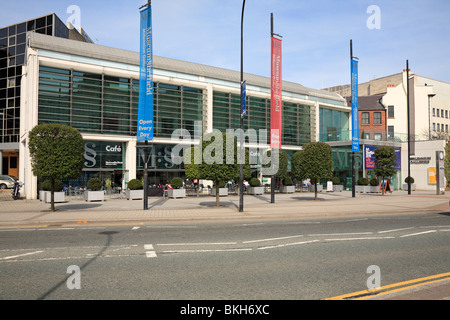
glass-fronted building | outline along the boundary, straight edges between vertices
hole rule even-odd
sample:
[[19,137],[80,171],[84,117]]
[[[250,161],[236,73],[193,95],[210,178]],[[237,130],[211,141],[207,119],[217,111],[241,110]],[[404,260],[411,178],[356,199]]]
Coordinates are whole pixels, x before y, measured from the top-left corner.
[[20,118],[22,68],[26,61],[26,44],[27,32],[32,32],[62,38],[86,41],[86,37],[81,36],[76,29],[67,27],[54,13],[12,25],[0,28],[0,174],[18,176],[18,162]]
[[[35,125],[43,123],[58,123],[72,126],[82,133],[85,143],[85,166],[82,177],[72,183],[84,184],[92,177],[109,178],[117,185],[125,186],[128,181],[143,174],[144,153],[136,139],[138,101],[139,53],[87,43],[80,43],[35,33],[28,33],[27,60],[22,78],[20,116],[20,167],[19,178],[25,182],[25,192],[28,199],[36,198],[38,178],[34,177],[31,170],[27,145],[28,133]],[[172,151],[179,141],[171,137],[176,129],[184,129],[192,138],[188,145],[198,143],[201,133],[210,132],[215,129],[222,131],[240,128],[240,73],[236,71],[154,56],[154,140],[150,142],[152,158],[149,177],[151,184],[163,183],[175,176],[184,176],[184,165],[173,161]],[[329,141],[340,141],[348,138],[344,131],[349,129],[350,109],[343,98],[337,94],[308,88],[292,82],[283,82],[283,123],[282,148],[290,155],[301,149],[305,143],[322,140],[322,135]],[[268,147],[270,120],[270,78],[245,73],[247,84],[247,115],[244,121],[244,131],[256,130],[261,145]]]

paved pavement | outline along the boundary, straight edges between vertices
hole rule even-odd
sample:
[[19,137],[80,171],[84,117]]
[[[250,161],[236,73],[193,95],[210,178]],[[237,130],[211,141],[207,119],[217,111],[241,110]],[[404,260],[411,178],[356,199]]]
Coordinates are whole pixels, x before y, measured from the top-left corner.
[[[215,207],[215,197],[206,195],[198,197],[192,196],[182,199],[166,199],[158,197],[150,197],[148,202],[149,210],[143,210],[143,200],[115,199],[105,195],[105,201],[97,202],[88,202],[70,197],[66,197],[66,203],[57,203],[55,212],[50,211],[50,204],[37,200],[13,200],[9,190],[0,190],[0,229],[17,228],[101,224],[142,224],[178,221],[229,221],[259,219],[292,219],[333,217],[365,216],[386,214],[435,213],[450,213],[450,193],[439,195],[429,191],[414,191],[410,196],[404,191],[396,191],[384,195],[378,194],[365,194],[357,193],[354,199],[350,191],[336,192],[322,192],[318,194],[318,199],[314,201],[314,193],[308,192],[288,194],[276,194],[274,204],[270,203],[270,193],[259,196],[244,195],[244,212],[239,212],[239,197],[235,195],[220,198],[220,207]],[[380,299],[396,299],[431,300],[450,299],[450,277],[439,282],[406,290],[393,294],[380,296]]]
[[192,196],[182,199],[170,199],[159,197],[150,197],[148,201],[149,210],[143,210],[143,200],[115,199],[106,195],[104,201],[88,202],[70,197],[66,197],[66,203],[55,203],[56,211],[50,212],[50,204],[37,200],[12,200],[10,191],[0,191],[0,227],[61,225],[83,223],[145,223],[175,221],[270,219],[274,218],[286,219],[312,218],[388,214],[417,213],[433,213],[450,212],[450,194],[436,196],[434,192],[416,191],[409,195],[404,191],[396,191],[384,195],[378,194],[367,194],[357,193],[353,199],[351,191],[335,192],[320,192],[316,201],[312,192],[298,192],[291,194],[275,194],[275,203],[270,203],[270,193],[258,196],[250,195],[244,195],[244,212],[239,212],[239,197],[235,195],[220,198],[220,208],[215,207],[215,197],[206,195]]

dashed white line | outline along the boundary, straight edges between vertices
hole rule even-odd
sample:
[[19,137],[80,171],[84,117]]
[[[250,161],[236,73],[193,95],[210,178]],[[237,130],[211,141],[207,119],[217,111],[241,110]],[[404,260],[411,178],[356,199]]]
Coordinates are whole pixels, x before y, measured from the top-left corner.
[[270,238],[254,240],[245,241],[242,243],[253,243],[269,241],[282,240],[294,238],[303,237],[303,235],[296,235],[294,236],[290,236],[274,238]]
[[234,249],[208,249],[188,250],[174,250],[162,251],[162,253],[194,253],[213,252],[226,252],[245,251],[251,251],[254,249],[250,248],[236,248]]
[[155,244],[158,246],[189,246],[210,245],[234,245],[238,243],[236,242],[217,242],[215,243],[171,243]]
[[321,241],[319,240],[309,240],[311,241],[307,241],[292,243],[277,245],[263,247],[257,248],[260,250],[270,249],[273,248],[277,248],[289,246],[299,245],[313,243]]
[[391,232],[402,231],[407,230],[414,229],[414,227],[410,227],[408,228],[393,229],[391,230],[379,231],[378,233],[382,234],[383,233],[387,233]]
[[325,241],[344,241],[361,240],[370,240],[387,239],[393,239],[396,237],[361,237],[359,238],[339,238],[329,239],[325,239]]
[[14,259],[19,257],[31,255],[41,253],[45,251],[34,251],[36,252],[31,252],[23,254],[12,256],[1,258],[0,259],[1,261],[5,260]]
[[401,238],[406,237],[414,236],[419,235],[427,234],[429,233],[433,233],[437,231],[438,230],[431,230],[427,231],[417,233],[409,234],[408,234],[400,236]]

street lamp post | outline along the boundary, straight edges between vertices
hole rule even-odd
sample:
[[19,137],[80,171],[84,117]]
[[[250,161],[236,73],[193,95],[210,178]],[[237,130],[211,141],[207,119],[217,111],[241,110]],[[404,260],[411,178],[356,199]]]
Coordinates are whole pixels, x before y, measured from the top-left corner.
[[244,81],[243,78],[243,23],[245,4],[245,0],[243,0],[241,19],[241,45],[240,68],[241,97],[240,102],[241,106],[240,129],[240,167],[239,198],[239,212],[243,212],[244,191],[243,188],[244,187],[243,180],[244,179],[243,172],[243,161],[245,161],[244,150],[244,142],[243,127],[244,127],[243,123],[244,119],[243,106],[243,93],[242,86]]

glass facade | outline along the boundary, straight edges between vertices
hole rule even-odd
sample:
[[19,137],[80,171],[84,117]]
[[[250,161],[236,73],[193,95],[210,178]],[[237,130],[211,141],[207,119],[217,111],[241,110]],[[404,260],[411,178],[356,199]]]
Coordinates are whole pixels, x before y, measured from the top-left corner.
[[342,111],[320,107],[319,112],[319,141],[325,142],[334,141],[343,141],[350,140],[349,121],[350,117],[350,113]]
[[6,27],[0,29],[0,118],[0,143],[19,142],[20,116],[20,88],[22,71],[22,67],[25,62],[26,32],[34,32],[58,37],[69,38],[69,30],[56,15],[53,14],[41,17]]
[[[283,129],[282,144],[299,146],[311,141],[311,121],[315,121],[311,117],[310,107],[305,105],[283,102]],[[236,129],[240,128],[240,95],[214,91],[213,98],[213,129],[217,129],[223,132],[227,129]],[[259,98],[250,96],[247,96],[246,104],[247,106],[247,114],[244,118],[244,130],[252,129],[259,133],[259,130],[267,129],[267,135],[266,140],[269,144],[270,114],[270,99]]]
[[[39,77],[39,98],[38,123],[57,123],[69,125],[84,133],[90,133],[124,135],[132,136],[136,134],[138,104],[138,80],[116,77],[100,74],[95,74],[40,66]],[[186,128],[194,137],[194,121],[202,121],[204,96],[202,90],[188,87],[175,86],[154,82],[154,109],[155,137],[170,137],[175,129]]]

